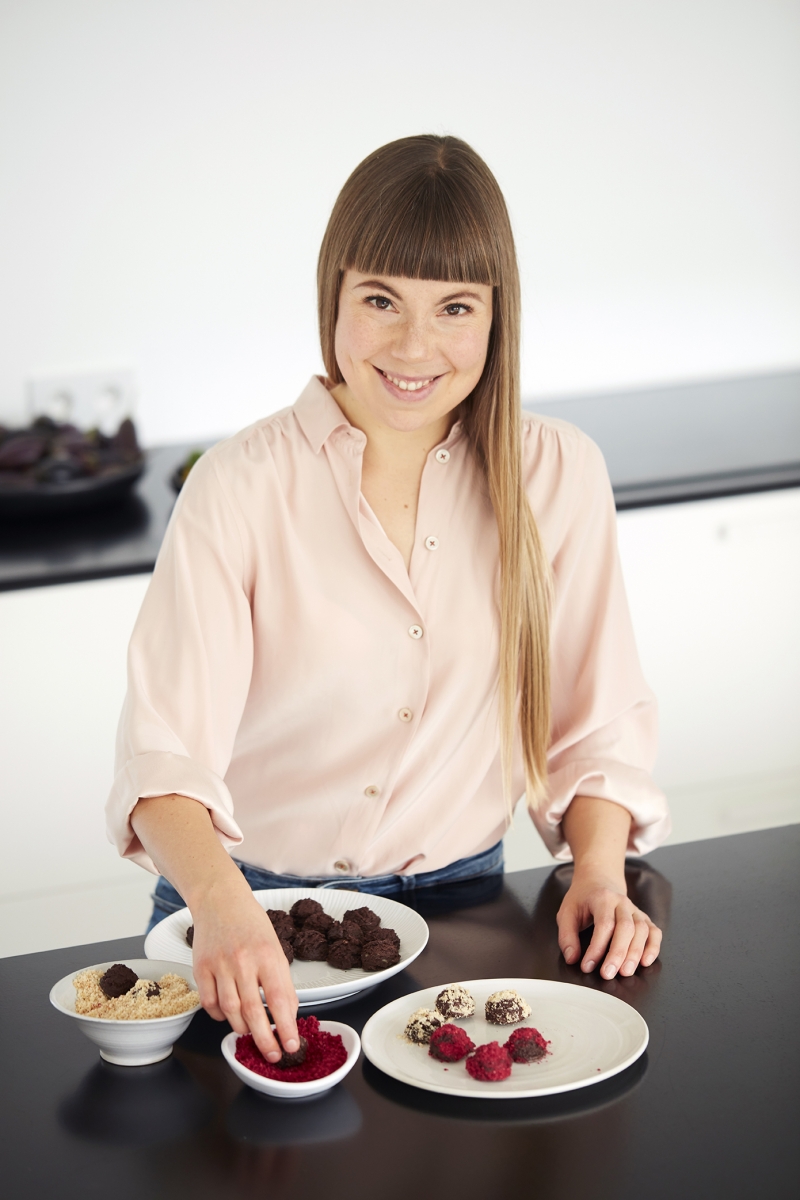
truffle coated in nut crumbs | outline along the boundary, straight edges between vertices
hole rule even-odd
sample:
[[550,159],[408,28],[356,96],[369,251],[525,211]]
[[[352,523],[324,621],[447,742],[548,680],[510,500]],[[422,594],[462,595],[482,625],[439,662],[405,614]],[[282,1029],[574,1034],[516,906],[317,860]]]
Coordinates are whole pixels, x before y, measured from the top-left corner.
[[328,943],[326,937],[318,931],[302,929],[296,936],[293,947],[295,957],[305,961],[326,961],[328,954]]
[[460,984],[451,984],[444,988],[436,998],[435,1007],[443,1016],[446,1020],[467,1018],[473,1015],[475,1011],[475,1000],[469,991]]
[[103,973],[95,968],[79,973],[72,981],[76,992],[75,1010],[78,1014],[108,1020],[134,1020],[160,1018],[187,1012],[199,1005],[199,996],[182,976],[168,972],[157,981],[139,978],[129,991],[119,996],[108,998],[101,989],[100,982]]
[[429,1041],[429,1056],[444,1062],[456,1062],[461,1060],[474,1049],[474,1044],[464,1029],[447,1022],[432,1032]]
[[406,1038],[415,1044],[422,1045],[429,1043],[432,1033],[444,1023],[444,1018],[434,1009],[421,1008],[412,1013],[406,1025],[404,1033]]
[[498,1082],[510,1076],[512,1067],[512,1061],[509,1052],[495,1041],[478,1047],[473,1054],[468,1057],[466,1064],[467,1072],[476,1080],[488,1082]]
[[105,971],[98,981],[99,986],[106,998],[111,999],[117,998],[129,992],[138,981],[139,977],[136,973],[123,964],[114,964]]
[[514,1024],[530,1017],[531,1013],[530,1007],[521,995],[513,989],[505,989],[491,994],[487,999],[485,1005],[485,1018],[488,1023],[496,1025],[505,1025]]

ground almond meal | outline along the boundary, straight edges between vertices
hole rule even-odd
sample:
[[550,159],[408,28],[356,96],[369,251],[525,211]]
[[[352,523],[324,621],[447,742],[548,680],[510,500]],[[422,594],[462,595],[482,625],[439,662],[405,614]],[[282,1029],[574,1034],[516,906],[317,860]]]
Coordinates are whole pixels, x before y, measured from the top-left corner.
[[138,979],[126,993],[109,999],[101,989],[99,982],[104,973],[92,968],[79,974],[73,981],[76,992],[75,1013],[104,1019],[131,1020],[167,1017],[186,1012],[199,1005],[199,994],[191,989],[184,978],[174,973],[167,973],[158,980]]

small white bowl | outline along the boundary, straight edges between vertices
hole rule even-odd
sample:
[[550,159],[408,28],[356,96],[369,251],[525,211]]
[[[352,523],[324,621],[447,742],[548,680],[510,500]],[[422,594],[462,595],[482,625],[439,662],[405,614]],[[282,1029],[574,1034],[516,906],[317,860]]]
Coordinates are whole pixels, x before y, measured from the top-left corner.
[[271,1079],[252,1071],[235,1058],[236,1042],[241,1035],[231,1032],[223,1040],[221,1044],[223,1055],[237,1076],[247,1085],[257,1091],[270,1096],[285,1099],[304,1099],[321,1093],[333,1087],[347,1075],[358,1060],[361,1048],[361,1041],[356,1031],[348,1025],[334,1021],[320,1020],[319,1030],[341,1036],[348,1058],[337,1070],[324,1077],[306,1082],[291,1082]]
[[[200,1009],[200,1005],[186,1012],[168,1017],[127,1020],[99,1018],[77,1013],[75,1009],[76,992],[72,981],[85,970],[98,970],[103,972],[114,964],[107,962],[76,971],[58,981],[50,991],[50,1001],[57,1010],[78,1021],[82,1032],[100,1048],[100,1055],[106,1062],[123,1066],[139,1066],[158,1062],[170,1056],[174,1044]],[[190,968],[175,962],[144,959],[124,960],[117,961],[130,968],[141,978],[159,980],[164,974],[172,973],[182,976],[195,991],[196,984]]]

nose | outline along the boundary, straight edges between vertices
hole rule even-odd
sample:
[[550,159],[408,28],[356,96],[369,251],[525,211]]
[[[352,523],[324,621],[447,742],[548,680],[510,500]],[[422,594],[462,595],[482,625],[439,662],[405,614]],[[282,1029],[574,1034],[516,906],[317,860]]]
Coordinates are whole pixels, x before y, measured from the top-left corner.
[[396,337],[393,348],[394,355],[398,360],[408,364],[432,361],[434,354],[433,332],[428,321],[422,317],[409,316],[396,327]]

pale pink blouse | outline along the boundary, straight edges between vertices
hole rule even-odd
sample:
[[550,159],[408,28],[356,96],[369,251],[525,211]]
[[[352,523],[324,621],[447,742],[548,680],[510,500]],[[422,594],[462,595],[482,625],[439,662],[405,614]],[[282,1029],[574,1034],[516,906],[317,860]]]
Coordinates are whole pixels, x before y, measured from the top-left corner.
[[[129,647],[128,690],[118,732],[115,781],[107,805],[109,834],[121,853],[154,870],[128,819],[139,798],[177,792],[207,806],[222,842],[244,861],[273,871],[305,876],[376,875],[430,871],[488,848],[502,837],[509,823],[501,785],[496,687],[498,672],[498,545],[494,516],[459,422],[428,457],[421,480],[416,535],[409,571],[359,491],[365,435],[350,425],[326,387],[314,377],[295,404],[212,448],[195,466],[177,502]],[[646,853],[665,839],[670,827],[665,799],[649,777],[656,750],[656,706],[639,667],[618,558],[613,497],[601,453],[583,433],[563,422],[523,414],[523,455],[527,489],[557,584],[551,636],[553,722],[548,802],[532,817],[549,850],[558,858],[570,858],[559,821],[577,793],[613,800],[632,812],[631,852]],[[525,792],[518,753],[513,795]]]

